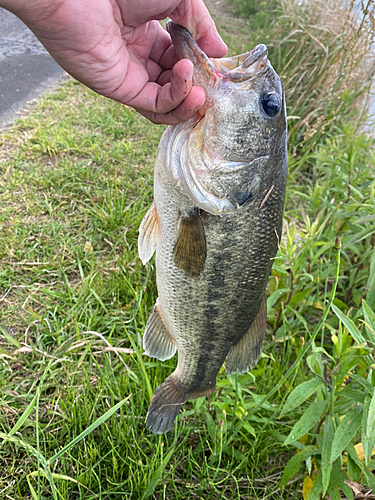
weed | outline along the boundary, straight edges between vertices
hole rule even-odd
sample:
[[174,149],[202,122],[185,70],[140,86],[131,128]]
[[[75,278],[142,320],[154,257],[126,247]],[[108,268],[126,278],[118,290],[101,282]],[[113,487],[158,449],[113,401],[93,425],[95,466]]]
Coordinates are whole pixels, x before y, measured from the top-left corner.
[[[110,499],[117,498],[213,499],[320,498],[325,491],[333,499],[352,496],[352,486],[373,488],[374,405],[375,265],[375,193],[373,140],[358,132],[363,119],[359,103],[367,88],[372,67],[358,64],[372,29],[369,16],[358,26],[345,13],[331,30],[324,28],[324,8],[329,2],[312,11],[313,2],[304,2],[302,8],[274,2],[253,41],[268,43],[271,61],[284,78],[290,117],[290,162],[284,231],[268,288],[268,327],[263,356],[251,373],[225,378],[223,369],[219,375],[216,394],[187,403],[172,432],[160,437],[149,434],[144,424],[151,393],[173,369],[176,359],[164,363],[142,356],[141,337],[156,296],[152,263],[144,268],[137,256],[137,230],[152,197],[152,169],[162,127],[153,126],[127,108],[99,97],[72,81],[38,103],[26,117],[0,136],[0,190],[2,194],[0,256],[0,490],[4,498]],[[283,16],[275,17],[274,10],[283,8]],[[239,46],[243,38],[236,32]]]

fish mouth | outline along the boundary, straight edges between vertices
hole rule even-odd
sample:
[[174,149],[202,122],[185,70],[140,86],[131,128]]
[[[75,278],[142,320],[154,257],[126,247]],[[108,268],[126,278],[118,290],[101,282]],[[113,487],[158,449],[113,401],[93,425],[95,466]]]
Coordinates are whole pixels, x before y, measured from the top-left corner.
[[202,51],[193,38],[189,31],[185,28],[170,20],[169,19],[166,26],[167,30],[171,37],[178,59],[188,59],[194,64],[194,73],[193,77],[195,85],[200,85],[205,89],[213,87],[217,79],[220,75],[210,58]]
[[235,83],[240,83],[248,80],[252,80],[259,76],[266,71],[268,64],[267,56],[268,52],[267,47],[263,44],[257,45],[254,49],[247,53],[236,56],[217,59],[210,59],[199,47],[187,29],[170,20],[167,23],[166,28],[171,37],[178,59],[188,59],[194,64],[194,84],[202,86],[206,90],[212,88],[219,79],[229,80]]
[[[224,66],[225,70],[221,71],[235,83],[248,80],[252,80],[265,72],[267,68],[268,58],[267,60],[268,50],[264,44],[259,44],[250,52],[237,57],[218,59],[218,65]],[[232,67],[234,63],[237,66]]]

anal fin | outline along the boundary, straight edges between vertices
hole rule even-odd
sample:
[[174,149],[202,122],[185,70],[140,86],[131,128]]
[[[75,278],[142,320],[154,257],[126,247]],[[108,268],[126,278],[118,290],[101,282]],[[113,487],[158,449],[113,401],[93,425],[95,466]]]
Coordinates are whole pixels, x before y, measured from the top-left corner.
[[143,338],[143,346],[146,354],[162,361],[169,359],[174,355],[177,349],[175,342],[168,330],[164,322],[160,306],[159,300],[157,299],[152,312],[147,322]]
[[250,327],[244,335],[229,351],[226,361],[226,373],[229,374],[237,372],[240,374],[247,372],[256,364],[260,357],[262,349],[262,344],[265,336],[267,315],[266,298],[262,302],[257,314]]
[[192,213],[186,216],[182,215],[180,217],[177,240],[173,252],[173,256],[176,266],[180,269],[187,275],[191,277],[199,277],[203,269],[206,258],[206,243],[204,229],[198,207]]
[[139,229],[138,246],[138,253],[141,260],[143,264],[146,264],[151,258],[156,248],[156,239],[158,224],[157,213],[154,201],[146,213],[142,221]]

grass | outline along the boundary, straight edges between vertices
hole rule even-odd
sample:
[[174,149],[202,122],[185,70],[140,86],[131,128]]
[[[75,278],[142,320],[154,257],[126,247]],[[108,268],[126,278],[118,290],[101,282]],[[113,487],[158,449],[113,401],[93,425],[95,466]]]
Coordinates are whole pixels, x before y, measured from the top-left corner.
[[[350,85],[345,90],[349,104],[334,121],[327,113],[324,133],[307,134],[304,120],[293,122],[291,129],[290,163],[284,233],[268,289],[268,332],[262,359],[250,373],[226,378],[222,369],[218,378],[218,391],[209,399],[202,398],[186,404],[173,431],[163,436],[152,436],[145,428],[145,417],[152,392],[171,372],[177,360],[162,363],[142,355],[141,337],[156,296],[153,265],[143,267],[137,256],[138,226],[152,199],[152,174],[156,148],[164,127],[152,125],[132,111],[98,96],[72,81],[37,102],[25,117],[0,135],[0,230],[0,496],[9,499],[183,499],[192,498],[219,499],[301,499],[320,482],[325,455],[307,453],[328,436],[328,415],[338,430],[347,413],[362,405],[369,412],[371,389],[375,386],[373,371],[374,322],[364,303],[375,309],[375,193],[373,140],[360,133]],[[375,467],[370,459],[365,468],[352,457],[350,446],[364,440],[359,426],[346,448],[338,451],[344,473],[365,488],[371,480],[366,471]],[[324,408],[323,401],[330,401],[328,413],[296,439],[289,438],[295,425],[314,403]],[[284,402],[300,385],[316,377],[321,382],[315,393],[294,405]],[[283,484],[285,464],[301,449],[303,457]],[[291,98],[290,111],[304,113]],[[275,54],[281,50],[274,40]]]

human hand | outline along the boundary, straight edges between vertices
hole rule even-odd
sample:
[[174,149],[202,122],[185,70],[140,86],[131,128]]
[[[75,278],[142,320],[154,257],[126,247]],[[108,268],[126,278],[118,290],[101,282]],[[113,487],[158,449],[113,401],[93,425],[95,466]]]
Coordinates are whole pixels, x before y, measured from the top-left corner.
[[226,49],[202,0],[77,0],[0,0],[0,5],[12,11],[25,22],[64,70],[98,93],[133,107],[154,123],[174,124],[191,118],[204,102],[205,96],[202,88],[192,86],[193,65],[189,60],[177,60],[169,35],[157,21],[169,17],[189,30],[201,48],[211,57],[225,56]]

